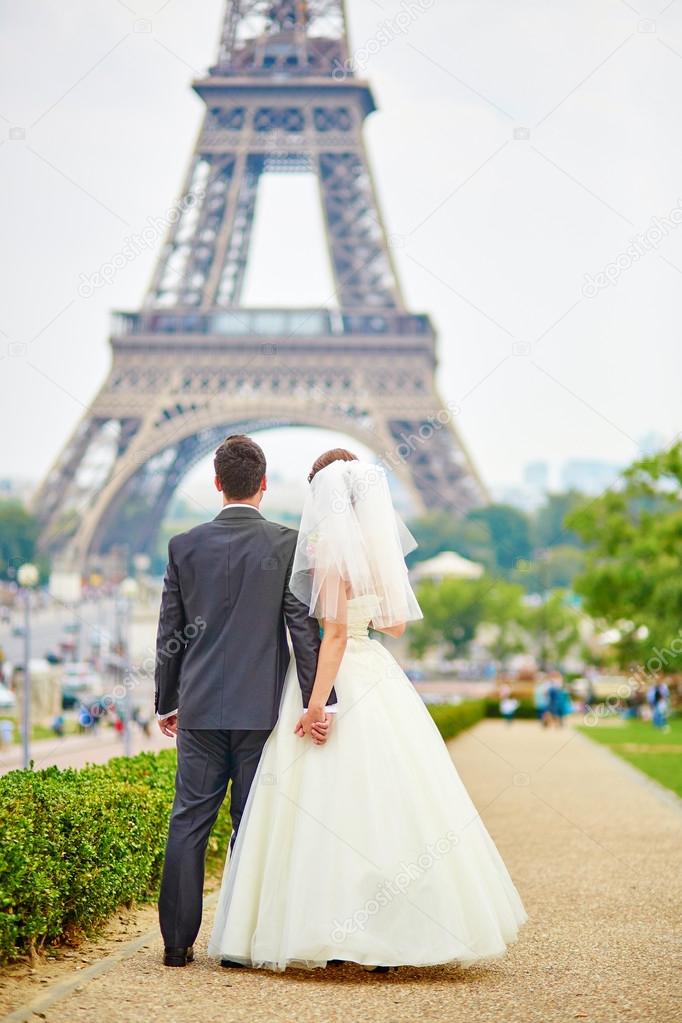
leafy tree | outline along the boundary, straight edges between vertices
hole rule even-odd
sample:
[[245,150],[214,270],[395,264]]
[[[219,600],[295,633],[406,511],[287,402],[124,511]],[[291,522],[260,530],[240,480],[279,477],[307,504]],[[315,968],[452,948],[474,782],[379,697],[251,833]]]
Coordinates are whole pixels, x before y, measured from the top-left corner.
[[663,668],[676,671],[682,668],[682,445],[679,440],[670,449],[637,461],[622,474],[622,486],[583,504],[570,513],[567,522],[588,545],[586,569],[576,580],[576,588],[585,598],[587,612],[620,629],[622,637],[619,647],[622,664],[658,658]]
[[557,588],[570,588],[575,578],[584,566],[585,558],[581,548],[567,545],[561,545],[536,552],[531,561],[518,563],[511,577],[513,581],[523,586],[526,591],[532,593],[542,593]]
[[477,580],[445,579],[439,582],[425,581],[418,589],[417,595],[425,618],[411,627],[409,632],[411,651],[421,657],[429,647],[444,643],[452,657],[465,655],[480,625],[485,623],[495,627],[491,647],[495,655],[501,659],[509,653],[520,648],[521,640],[517,626],[523,619],[522,588],[487,576]]
[[418,656],[422,656],[430,646],[446,643],[452,656],[460,656],[465,653],[483,617],[486,595],[492,583],[490,579],[464,580],[451,578],[440,581],[425,581],[418,587],[417,596],[425,618],[410,628],[410,649]]
[[523,604],[523,587],[504,581],[497,581],[490,588],[485,598],[484,623],[490,627],[491,636],[486,638],[486,644],[495,660],[502,662],[512,654],[522,651],[525,647],[524,626],[526,615],[526,609]]
[[410,529],[420,546],[410,555],[409,564],[429,559],[444,551],[452,550],[467,558],[483,564],[488,568],[494,568],[495,558],[489,530],[487,525],[456,518],[450,512],[436,511],[409,522]]
[[538,660],[544,669],[551,664],[558,664],[580,641],[579,626],[580,612],[568,602],[566,591],[554,590],[537,604],[525,608],[524,624],[527,632],[534,642]]
[[567,527],[566,519],[570,512],[585,500],[583,495],[574,489],[563,493],[547,494],[544,504],[538,508],[533,519],[531,530],[532,545],[537,549],[543,549],[561,546],[581,546],[580,540],[577,534]]
[[0,578],[6,579],[11,578],[22,563],[34,560],[38,528],[36,520],[19,501],[15,500],[0,501]]
[[495,559],[495,566],[501,573],[506,575],[512,570],[519,559],[529,560],[532,552],[529,519],[523,512],[512,506],[504,504],[492,504],[485,507],[476,509],[468,513],[466,520],[471,523],[481,524],[488,527]]

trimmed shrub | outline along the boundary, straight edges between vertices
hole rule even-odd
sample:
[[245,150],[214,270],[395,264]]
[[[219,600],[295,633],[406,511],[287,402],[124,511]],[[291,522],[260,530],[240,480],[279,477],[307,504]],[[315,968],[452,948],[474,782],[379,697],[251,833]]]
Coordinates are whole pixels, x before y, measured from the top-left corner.
[[444,740],[447,741],[453,738],[461,732],[479,722],[485,715],[485,700],[467,700],[457,705],[445,704],[431,704],[427,707]]
[[[79,770],[14,771],[0,778],[0,960],[6,961],[32,952],[51,942],[73,940],[100,924],[121,905],[157,897],[169,815],[174,795],[175,751],[156,754],[143,753],[133,758],[116,758],[103,765],[95,765]],[[231,828],[226,800],[211,837],[208,856],[222,863]]]

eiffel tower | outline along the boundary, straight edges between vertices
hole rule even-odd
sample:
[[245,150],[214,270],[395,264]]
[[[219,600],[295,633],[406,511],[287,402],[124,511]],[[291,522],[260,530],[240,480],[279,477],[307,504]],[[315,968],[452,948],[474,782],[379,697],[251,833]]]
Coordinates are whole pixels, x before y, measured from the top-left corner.
[[[355,76],[350,56],[343,0],[232,0],[226,9],[216,65],[192,85],[207,107],[178,206],[141,311],[114,314],[111,372],[35,497],[43,549],[57,553],[78,572],[115,548],[133,554],[152,550],[163,513],[181,478],[229,433],[303,424],[342,432],[372,449],[408,488],[418,510],[441,508],[460,514],[486,501],[486,492],[452,424],[452,414],[435,390],[435,333],[427,316],[406,310],[380,214],[362,137],[363,119],[376,108],[369,84]],[[312,172],[318,179],[336,301],[329,308],[251,308],[241,302],[259,180],[263,172]]]

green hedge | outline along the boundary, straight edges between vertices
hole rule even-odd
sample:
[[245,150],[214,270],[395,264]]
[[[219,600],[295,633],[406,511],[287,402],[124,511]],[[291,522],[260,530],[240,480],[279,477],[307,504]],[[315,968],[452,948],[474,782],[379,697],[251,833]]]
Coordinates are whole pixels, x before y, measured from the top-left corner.
[[446,704],[428,704],[428,709],[444,740],[452,739],[461,732],[477,723],[485,716],[486,701],[480,699],[476,700],[468,700],[456,705]]
[[[159,754],[144,753],[132,758],[116,758],[103,765],[89,766],[81,770],[14,771],[0,778],[0,962],[28,954],[52,942],[76,939],[108,918],[120,905],[156,897],[161,873],[168,820],[174,793],[175,751],[165,751]],[[209,855],[222,863],[231,827],[226,803],[219,817],[209,843]]]

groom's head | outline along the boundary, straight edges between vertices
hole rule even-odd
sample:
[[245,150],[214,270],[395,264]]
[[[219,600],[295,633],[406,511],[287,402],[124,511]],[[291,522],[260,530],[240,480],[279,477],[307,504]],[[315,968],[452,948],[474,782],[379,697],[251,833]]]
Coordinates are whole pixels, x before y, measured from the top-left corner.
[[216,489],[223,493],[224,503],[237,502],[251,503],[256,506],[260,503],[263,493],[266,489],[266,460],[262,448],[246,435],[231,435],[218,448],[215,453],[214,464]]

